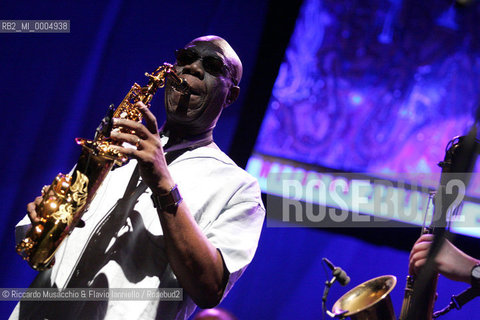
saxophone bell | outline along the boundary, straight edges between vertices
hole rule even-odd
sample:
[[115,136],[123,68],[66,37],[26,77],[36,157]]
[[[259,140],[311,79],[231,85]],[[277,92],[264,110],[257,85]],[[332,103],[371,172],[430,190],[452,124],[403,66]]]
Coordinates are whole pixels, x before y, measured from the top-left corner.
[[332,314],[335,318],[344,319],[348,317],[352,320],[396,320],[395,314],[391,300],[390,293],[394,288],[396,284],[396,277],[392,275],[385,275],[367,281],[361,284],[349,291],[336,301],[332,309]]

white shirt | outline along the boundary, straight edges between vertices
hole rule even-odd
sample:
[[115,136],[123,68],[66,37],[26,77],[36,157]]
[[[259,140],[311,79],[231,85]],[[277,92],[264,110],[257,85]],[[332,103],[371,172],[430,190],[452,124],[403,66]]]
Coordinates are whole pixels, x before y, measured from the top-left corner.
[[[265,214],[257,181],[237,165],[219,149],[207,147],[201,147],[183,154],[169,165],[169,171],[195,220],[210,242],[220,251],[230,275],[225,291],[225,296],[253,258],[258,242]],[[106,251],[112,257],[85,286],[95,285],[113,288],[180,288],[178,282],[168,263],[163,243],[163,233],[157,212],[150,198],[151,192],[149,188],[139,198],[126,223],[111,240]],[[49,277],[50,283],[45,283],[45,287],[55,286],[64,289],[73,273],[96,227],[122,197],[136,164],[136,160],[132,160],[126,165],[116,169],[107,176],[87,211],[82,218],[85,223],[84,228],[76,228],[72,233],[60,246],[55,256],[56,260]],[[184,291],[184,300],[178,302],[153,300],[119,301],[107,301],[101,307],[105,315],[104,319],[187,319],[197,307]],[[26,216],[17,226],[17,231],[22,231],[29,220]],[[19,304],[11,315],[11,319],[18,318]]]

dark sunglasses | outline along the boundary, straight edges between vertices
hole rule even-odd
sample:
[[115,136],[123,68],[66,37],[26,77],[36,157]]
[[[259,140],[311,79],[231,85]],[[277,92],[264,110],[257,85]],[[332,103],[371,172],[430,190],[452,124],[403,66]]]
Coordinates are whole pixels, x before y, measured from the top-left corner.
[[198,52],[192,49],[186,49],[182,48],[175,51],[176,61],[177,66],[183,66],[191,64],[198,60],[202,62],[203,67],[205,71],[214,76],[218,76],[222,75],[231,79],[234,85],[238,84],[232,76],[232,74],[228,67],[225,63],[220,57],[216,56],[207,56],[201,57]]

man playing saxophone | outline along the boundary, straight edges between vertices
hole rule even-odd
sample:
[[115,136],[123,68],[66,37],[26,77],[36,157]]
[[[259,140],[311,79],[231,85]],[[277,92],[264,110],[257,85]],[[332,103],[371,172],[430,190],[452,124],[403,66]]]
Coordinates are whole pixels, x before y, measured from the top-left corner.
[[[188,83],[190,92],[184,93],[167,84],[165,92],[166,123],[159,129],[155,117],[144,103],[138,102],[136,106],[143,116],[144,123],[114,118],[111,139],[117,143],[112,147],[130,158],[129,163],[109,173],[79,224],[60,246],[55,255],[55,263],[51,269],[40,272],[32,284],[33,288],[110,288],[114,289],[163,288],[182,289],[183,298],[169,302],[159,298],[122,301],[111,299],[100,301],[20,301],[10,319],[48,318],[54,319],[187,319],[197,307],[210,308],[218,304],[229,291],[251,261],[256,250],[265,214],[257,181],[237,166],[214,144],[212,132],[223,109],[235,101],[239,94],[239,84],[242,74],[242,65],[236,53],[224,39],[216,36],[206,36],[195,39],[176,52],[176,74]],[[28,219],[21,220],[16,231],[21,233],[29,218],[34,225],[38,218],[36,209],[42,197],[27,205]]]

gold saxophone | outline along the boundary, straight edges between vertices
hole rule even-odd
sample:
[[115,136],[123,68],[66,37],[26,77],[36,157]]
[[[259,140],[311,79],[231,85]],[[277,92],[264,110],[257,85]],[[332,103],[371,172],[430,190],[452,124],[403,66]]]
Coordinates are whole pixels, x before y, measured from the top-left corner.
[[[30,227],[25,237],[16,247],[17,253],[23,257],[33,269],[40,271],[50,268],[54,263],[54,255],[60,244],[74,229],[91,202],[103,181],[114,165],[122,165],[127,161],[127,157],[110,147],[116,144],[109,137],[111,129],[111,117],[127,119],[140,122],[143,116],[135,105],[139,100],[148,106],[152,99],[157,89],[165,86],[168,77],[169,83],[178,91],[184,94],[189,93],[189,86],[185,79],[179,78],[171,64],[164,63],[151,74],[145,73],[149,80],[147,85],[143,87],[135,83],[115,111],[111,106],[109,115],[102,122],[93,140],[81,138],[76,138],[76,143],[83,147],[72,175],[59,173],[50,186],[45,186],[42,190],[42,200],[36,210],[40,221]],[[131,132],[126,129],[119,129],[124,132]]]

